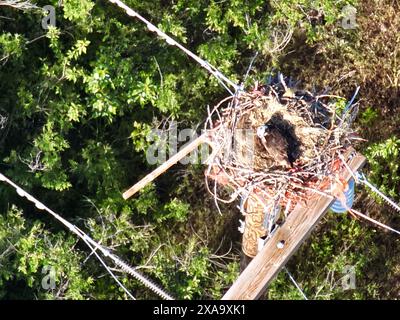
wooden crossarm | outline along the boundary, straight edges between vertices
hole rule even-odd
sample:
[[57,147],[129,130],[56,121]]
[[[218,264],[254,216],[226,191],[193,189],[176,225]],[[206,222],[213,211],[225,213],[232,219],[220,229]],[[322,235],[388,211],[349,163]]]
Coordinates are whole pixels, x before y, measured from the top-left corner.
[[204,134],[194,140],[173,156],[161,165],[138,182],[129,189],[123,193],[123,198],[126,200],[143,188],[149,183],[156,179],[159,176],[191,152],[202,144],[207,143],[211,144],[208,138],[208,134]]

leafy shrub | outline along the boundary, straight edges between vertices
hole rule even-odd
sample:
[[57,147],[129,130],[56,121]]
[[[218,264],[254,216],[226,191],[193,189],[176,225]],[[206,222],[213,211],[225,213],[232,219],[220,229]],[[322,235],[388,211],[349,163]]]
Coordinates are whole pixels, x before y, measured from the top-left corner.
[[400,173],[400,139],[394,136],[382,142],[374,144],[368,147],[365,153],[367,157],[370,168],[369,177],[371,181],[378,185],[381,191],[394,198],[399,199]]

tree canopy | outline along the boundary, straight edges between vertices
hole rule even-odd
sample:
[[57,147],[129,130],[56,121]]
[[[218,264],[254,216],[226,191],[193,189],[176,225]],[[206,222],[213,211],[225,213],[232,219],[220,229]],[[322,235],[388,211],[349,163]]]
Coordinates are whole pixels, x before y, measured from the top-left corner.
[[[120,194],[156,166],[146,162],[146,151],[151,144],[149,133],[154,128],[168,128],[174,120],[180,128],[198,128],[207,115],[207,106],[211,106],[228,94],[211,75],[183,53],[147,30],[145,26],[108,1],[72,0],[39,0],[36,8],[21,10],[11,6],[0,6],[0,171],[28,190],[47,205],[93,236],[100,243],[109,247],[176,297],[184,299],[219,299],[239,274],[240,234],[236,231],[240,214],[233,204],[224,208],[220,216],[205,191],[202,165],[176,166],[128,202]],[[259,54],[245,83],[246,87],[278,70],[319,88],[335,84],[334,65],[343,66],[342,71],[357,59],[357,48],[364,40],[358,30],[345,30],[341,27],[342,9],[347,4],[357,6],[356,1],[329,0],[273,1],[254,0],[208,1],[181,0],[167,1],[126,0],[126,3],[185,46],[214,65],[234,82],[242,82],[255,53]],[[128,298],[92,255],[89,249],[60,224],[38,211],[6,185],[0,185],[0,298],[53,299],[124,299]],[[303,272],[317,273],[317,267],[330,262],[337,275],[345,264],[355,265],[359,275],[378,257],[379,252],[364,250],[373,236],[355,221],[331,215],[334,222],[326,223],[331,232],[312,239],[294,260],[308,255],[312,258],[302,263]],[[373,140],[366,150],[372,164],[374,179],[396,198],[399,184],[399,168],[393,159],[399,159],[399,139],[388,135],[384,142]],[[270,298],[302,298],[282,275],[276,280],[268,294]],[[116,272],[122,283],[139,299],[156,297],[128,274]],[[351,292],[332,291],[333,297],[376,297],[379,285],[374,283]],[[307,280],[305,274],[297,274],[309,293],[329,289],[322,276]],[[50,4],[56,8],[56,26],[44,31],[41,22],[47,13],[39,8]],[[56,286],[52,289],[42,288],[44,267],[54,267]],[[359,126],[364,129],[379,117],[373,106],[363,111]],[[335,93],[348,94],[354,89],[340,85],[332,88]],[[339,248],[354,245],[364,249],[343,253]],[[358,61],[363,69],[371,59],[364,56]],[[389,161],[391,176],[380,175]],[[331,67],[324,71],[325,78],[316,71],[322,65]],[[292,38],[286,47],[281,46],[288,32]],[[316,72],[311,77],[302,68]]]

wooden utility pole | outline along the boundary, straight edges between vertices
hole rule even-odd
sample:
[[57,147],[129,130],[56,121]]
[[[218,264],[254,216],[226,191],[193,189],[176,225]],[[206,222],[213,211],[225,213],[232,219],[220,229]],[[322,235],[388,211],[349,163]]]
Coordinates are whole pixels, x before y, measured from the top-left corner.
[[[317,194],[309,199],[306,204],[299,203],[291,213],[281,227],[275,231],[271,238],[267,242],[263,248],[250,263],[223,297],[222,300],[247,300],[259,298],[264,292],[269,284],[274,278],[309,235],[334,201],[334,197],[319,195]],[[348,166],[354,173],[363,166],[366,160],[365,157],[354,152],[349,152],[346,158]],[[345,167],[339,175],[348,182],[352,176],[352,173]]]

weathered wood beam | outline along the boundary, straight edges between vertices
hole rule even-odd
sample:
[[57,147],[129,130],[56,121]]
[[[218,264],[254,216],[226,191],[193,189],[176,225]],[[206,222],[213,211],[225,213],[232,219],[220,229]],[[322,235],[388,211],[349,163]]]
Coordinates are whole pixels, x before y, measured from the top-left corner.
[[132,196],[163,173],[168,170],[168,169],[186,156],[191,152],[204,143],[210,143],[207,134],[203,134],[191,142],[181,150],[165,162],[134,185],[129,189],[123,193],[123,198],[126,200]]

